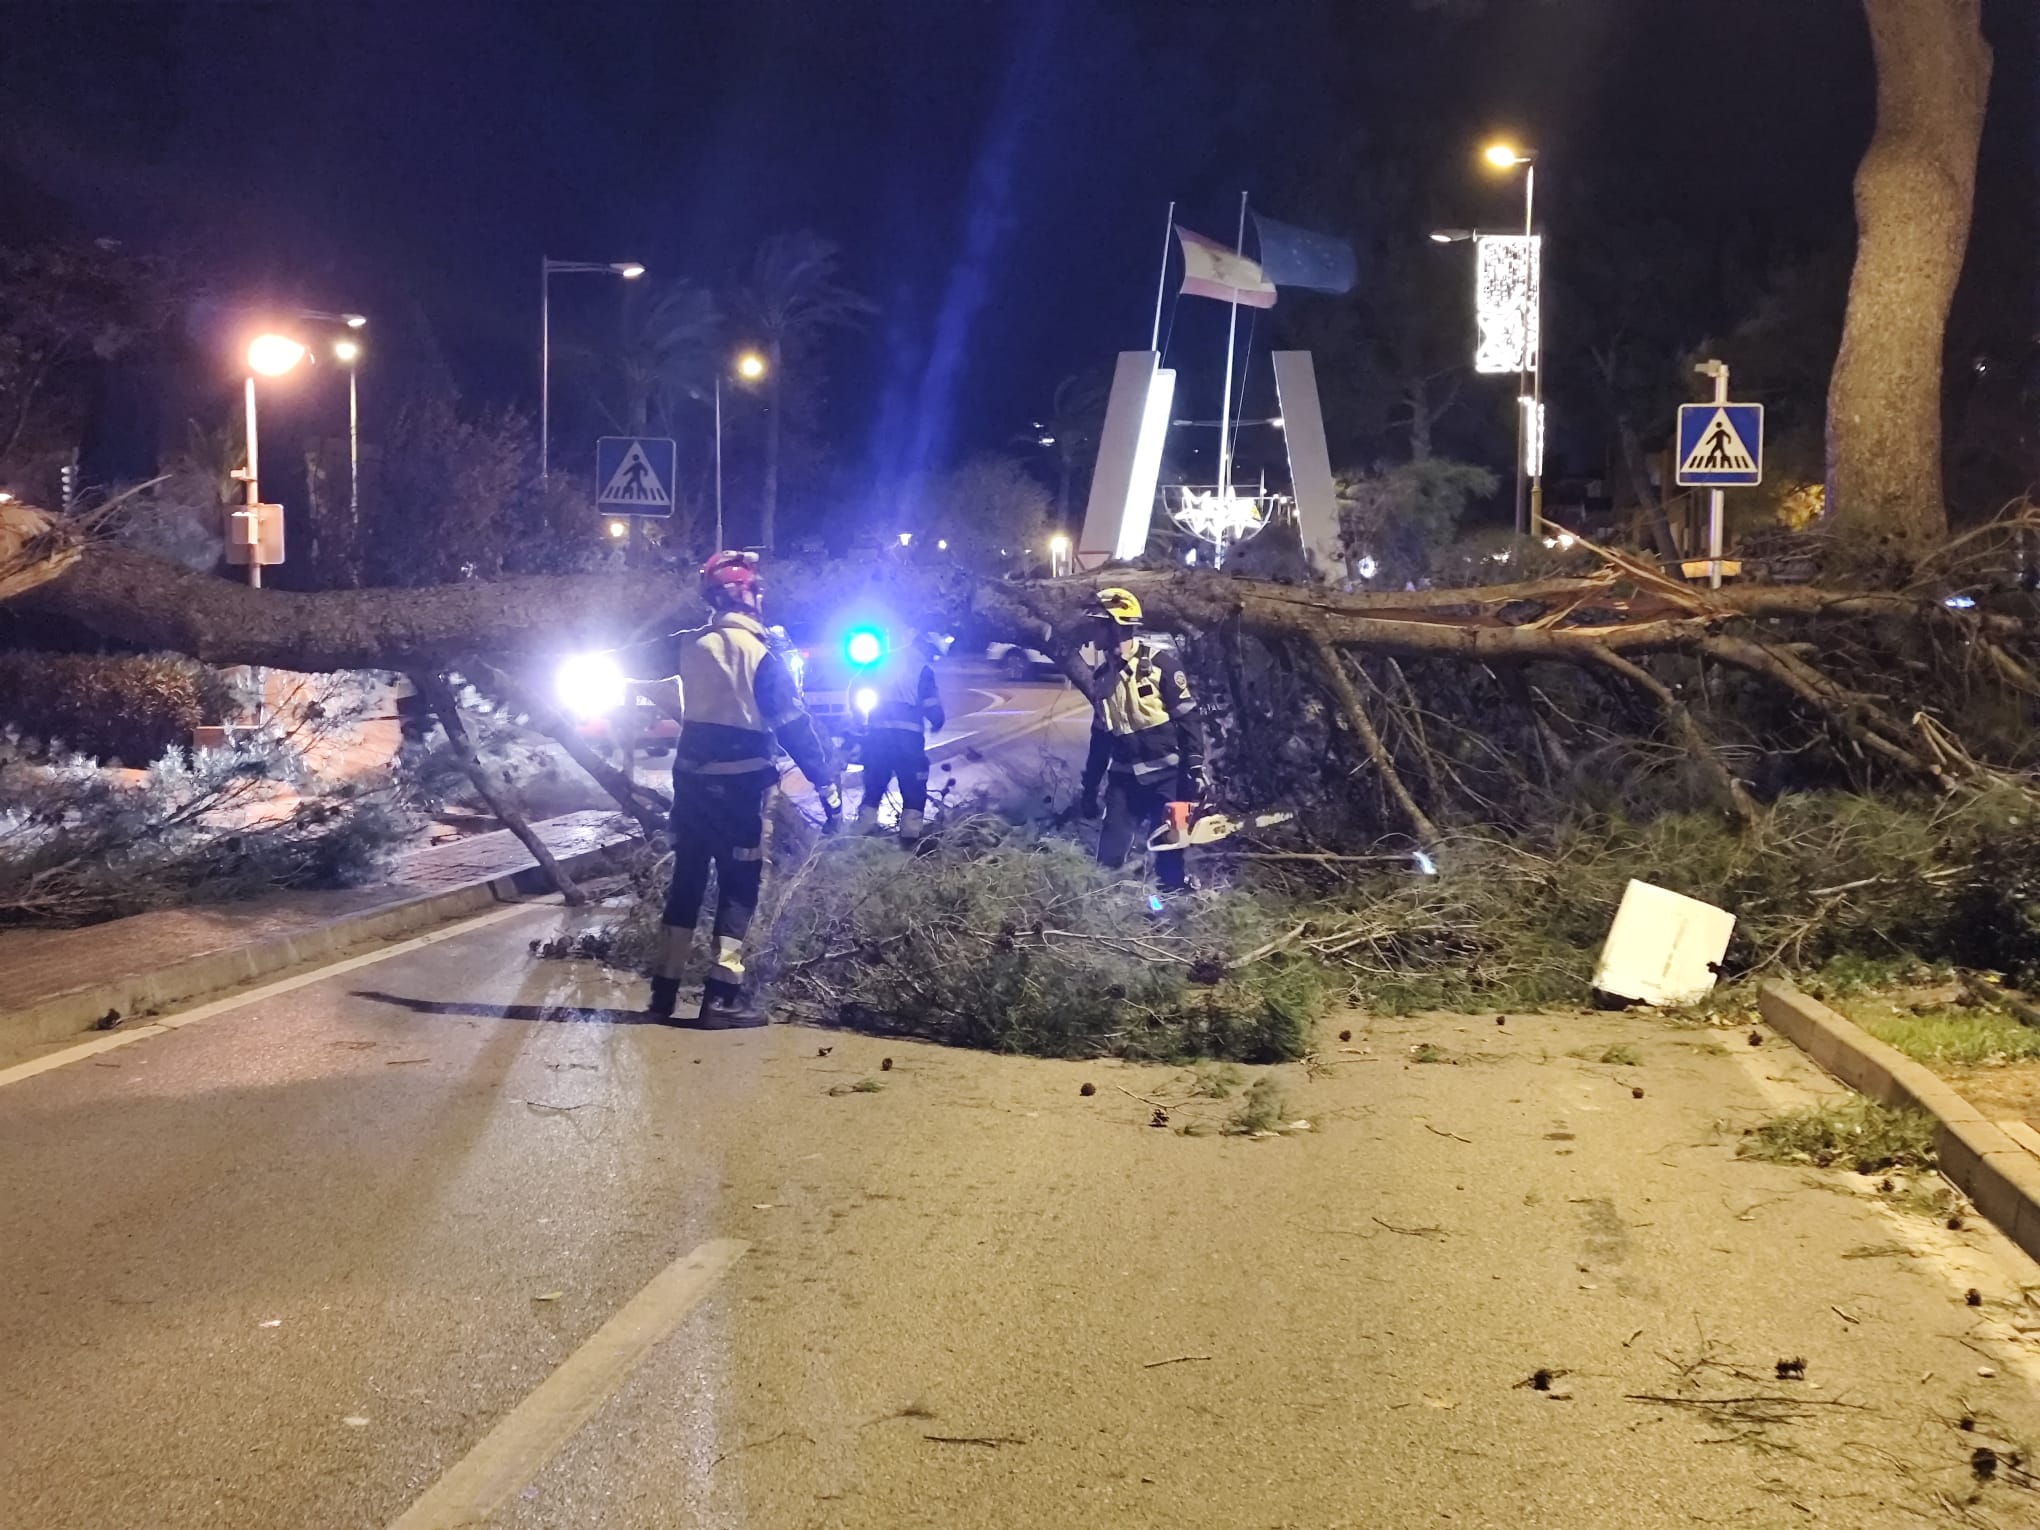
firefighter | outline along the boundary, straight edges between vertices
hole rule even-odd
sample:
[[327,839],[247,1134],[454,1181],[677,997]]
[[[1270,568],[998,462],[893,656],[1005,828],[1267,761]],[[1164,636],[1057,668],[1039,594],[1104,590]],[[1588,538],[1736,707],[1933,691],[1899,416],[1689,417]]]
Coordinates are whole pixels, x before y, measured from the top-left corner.
[[863,745],[863,787],[857,827],[866,833],[877,831],[879,809],[890,785],[896,778],[902,799],[897,829],[902,843],[912,845],[922,837],[929,776],[926,736],[944,726],[945,716],[932,665],[946,653],[947,637],[927,624],[915,629],[908,646],[888,652],[871,679],[878,698],[868,719]]
[[[1093,675],[1094,720],[1078,812],[1087,819],[1099,816],[1099,786],[1104,785],[1103,821],[1097,853],[1101,863],[1112,868],[1123,865],[1137,835],[1143,840],[1166,819],[1170,801],[1194,802],[1205,795],[1202,730],[1188,677],[1176,653],[1142,635],[1140,602],[1129,590],[1113,587],[1097,591],[1094,619],[1104,631],[1098,641],[1106,656]],[[1164,889],[1181,889],[1187,885],[1182,850],[1156,852],[1155,869]]]
[[691,952],[711,864],[719,881],[712,953],[699,1018],[708,1023],[746,1023],[758,1020],[745,994],[743,945],[760,893],[765,817],[779,775],[772,756],[775,736],[821,797],[827,833],[840,826],[841,802],[833,760],[759,618],[763,585],[753,554],[725,551],[710,558],[700,572],[700,591],[712,614],[707,627],[673,635],[669,674],[677,670],[678,696],[667,681],[654,688],[655,699],[682,720],[674,757],[671,832],[674,860],[646,1012],[670,1020],[676,1007],[679,981]]

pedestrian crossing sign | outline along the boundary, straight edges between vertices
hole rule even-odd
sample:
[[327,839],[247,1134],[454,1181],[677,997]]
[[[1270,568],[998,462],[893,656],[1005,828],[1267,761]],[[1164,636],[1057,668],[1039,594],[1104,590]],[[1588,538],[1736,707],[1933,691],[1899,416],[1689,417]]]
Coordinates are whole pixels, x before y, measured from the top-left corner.
[[1762,482],[1763,406],[1758,404],[1706,403],[1680,406],[1676,481],[1679,486],[1754,487]]
[[671,516],[674,508],[676,445],[671,438],[629,438],[609,437],[597,439],[597,507],[610,515]]

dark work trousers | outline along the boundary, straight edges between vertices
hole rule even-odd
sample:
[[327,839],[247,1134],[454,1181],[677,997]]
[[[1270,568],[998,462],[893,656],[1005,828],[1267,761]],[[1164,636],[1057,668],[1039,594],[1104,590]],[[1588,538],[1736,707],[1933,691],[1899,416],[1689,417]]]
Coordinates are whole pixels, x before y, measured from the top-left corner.
[[676,771],[670,827],[675,862],[662,916],[665,926],[692,931],[699,917],[712,864],[718,875],[718,898],[714,927],[715,944],[707,981],[737,989],[743,982],[742,943],[755,911],[761,889],[764,818],[768,794],[776,782],[776,773],[767,771],[725,776]]
[[930,767],[922,733],[918,730],[875,727],[869,730],[862,747],[863,775],[861,811],[876,812],[895,777],[899,784],[902,812],[918,814],[925,810]]
[[[1145,785],[1115,771],[1107,777],[1104,796],[1104,815],[1097,856],[1101,864],[1115,869],[1124,865],[1137,837],[1144,846],[1147,836],[1165,821],[1168,798],[1159,785]],[[1156,851],[1153,862],[1158,880],[1163,888],[1180,889],[1186,885],[1184,851]]]

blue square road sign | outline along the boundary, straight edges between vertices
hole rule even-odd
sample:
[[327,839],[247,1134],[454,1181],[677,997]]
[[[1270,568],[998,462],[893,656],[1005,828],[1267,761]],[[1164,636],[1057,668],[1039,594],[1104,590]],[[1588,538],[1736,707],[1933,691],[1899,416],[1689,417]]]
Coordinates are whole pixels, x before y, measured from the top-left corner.
[[669,438],[606,437],[597,439],[597,508],[609,515],[669,517],[673,514],[677,455],[675,442]]
[[1682,405],[1679,409],[1676,482],[1681,486],[1728,487],[1754,487],[1762,482],[1763,406],[1757,404],[1705,403]]

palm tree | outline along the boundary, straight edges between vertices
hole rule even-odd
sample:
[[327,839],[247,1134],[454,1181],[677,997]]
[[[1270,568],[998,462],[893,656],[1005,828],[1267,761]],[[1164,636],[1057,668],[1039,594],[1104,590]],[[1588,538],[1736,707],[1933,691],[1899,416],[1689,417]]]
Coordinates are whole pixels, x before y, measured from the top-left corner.
[[1107,404],[1108,386],[1105,378],[1095,371],[1065,376],[1055,387],[1048,415],[1034,422],[1033,433],[1016,439],[1051,453],[1057,468],[1057,524],[1066,530],[1070,523],[1072,486],[1076,475],[1095,454]]
[[877,310],[873,302],[837,281],[840,250],[832,241],[805,230],[767,237],[758,248],[749,275],[736,294],[736,310],[765,350],[768,369],[763,383],[768,392],[763,500],[760,542],[769,551],[775,542],[786,359],[831,330],[852,327]]
[[618,423],[626,435],[644,436],[655,414],[670,433],[675,404],[680,398],[701,396],[708,388],[720,336],[721,315],[713,292],[682,277],[666,284],[653,301],[634,291],[626,292],[621,343],[614,367],[623,413]]

